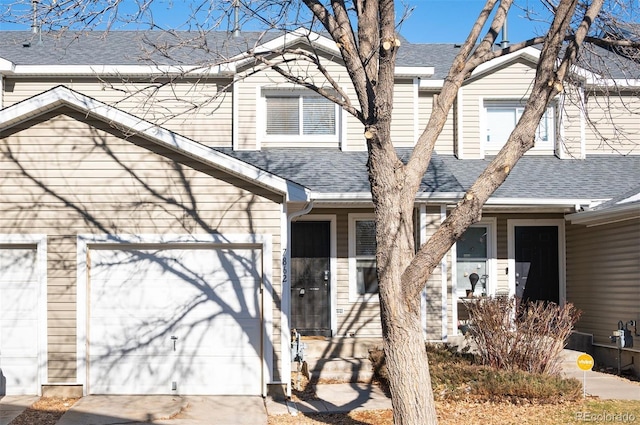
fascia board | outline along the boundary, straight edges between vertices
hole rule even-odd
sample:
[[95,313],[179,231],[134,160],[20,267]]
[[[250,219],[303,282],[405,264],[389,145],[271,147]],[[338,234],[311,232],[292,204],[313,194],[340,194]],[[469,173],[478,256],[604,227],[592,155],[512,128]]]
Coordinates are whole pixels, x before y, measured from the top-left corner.
[[490,206],[503,206],[507,207],[516,206],[529,206],[534,207],[538,206],[545,207],[553,206],[562,207],[570,207],[575,208],[576,205],[590,205],[593,203],[593,199],[574,198],[507,198],[499,197],[493,198],[494,197],[488,199],[485,205]]
[[295,30],[284,34],[283,35],[259,45],[253,51],[237,55],[229,61],[235,64],[236,69],[250,62],[255,54],[263,54],[281,50],[286,48],[301,41],[307,42],[310,41],[311,45],[319,49],[335,55],[340,55],[340,52],[335,42],[319,34],[304,28],[299,28]]
[[64,87],[58,87],[0,111],[0,131],[10,127],[17,123],[54,109],[62,105],[67,105],[77,110],[88,113],[109,123],[113,123],[130,130],[156,143],[186,155],[223,171],[228,172],[245,180],[253,181],[275,192],[285,195],[287,201],[304,201],[308,199],[308,191],[303,187],[248,164],[207,147],[192,140],[157,126],[149,122]]
[[13,73],[16,65],[12,62],[3,58],[0,58],[0,73]]
[[428,78],[434,75],[435,69],[434,67],[422,66],[405,67],[403,66],[396,66],[394,72],[394,76],[399,77],[424,78]]
[[592,88],[640,88],[640,79],[613,79],[597,78],[592,76],[592,77],[586,79],[586,86]]
[[533,47],[526,47],[517,51],[497,58],[481,64],[474,69],[471,74],[471,77],[475,77],[490,71],[504,64],[512,61],[518,58],[522,58],[535,63],[539,60],[541,51]]
[[632,203],[622,204],[599,210],[592,210],[579,212],[567,215],[565,218],[573,224],[578,224],[592,226],[602,225],[625,220],[640,218],[640,203],[636,202]]
[[429,80],[421,79],[419,83],[419,89],[421,90],[436,89],[440,89],[443,87],[444,83],[444,79],[433,80]]
[[236,70],[234,64],[224,64],[208,67],[186,66],[154,65],[49,65],[45,66],[41,65],[16,65],[9,69],[4,69],[3,64],[0,60],[0,72],[11,74],[17,76],[49,76],[72,75],[92,76],[96,75],[107,76],[158,75],[213,76],[230,75],[234,74]]

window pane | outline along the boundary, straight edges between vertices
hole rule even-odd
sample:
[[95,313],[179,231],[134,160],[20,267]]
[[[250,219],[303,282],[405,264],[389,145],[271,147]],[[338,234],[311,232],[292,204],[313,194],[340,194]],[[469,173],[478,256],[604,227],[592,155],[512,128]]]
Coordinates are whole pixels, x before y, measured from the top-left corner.
[[375,223],[374,220],[359,220],[355,222],[356,230],[356,256],[375,256],[376,252],[375,227]]
[[356,260],[357,274],[357,282],[358,294],[373,294],[378,293],[378,283],[376,269],[376,264],[375,260]]
[[331,135],[335,134],[336,108],[334,103],[323,97],[314,96],[312,97],[303,97],[303,134],[308,135]]
[[509,136],[515,127],[516,119],[516,108],[487,108],[487,142],[491,144],[491,146],[501,146],[505,144]]
[[462,236],[457,242],[456,249],[458,258],[472,258],[487,259],[487,227],[471,227],[466,230]]
[[299,97],[273,96],[269,96],[266,98],[267,112],[267,118],[266,133],[269,135],[299,135]]

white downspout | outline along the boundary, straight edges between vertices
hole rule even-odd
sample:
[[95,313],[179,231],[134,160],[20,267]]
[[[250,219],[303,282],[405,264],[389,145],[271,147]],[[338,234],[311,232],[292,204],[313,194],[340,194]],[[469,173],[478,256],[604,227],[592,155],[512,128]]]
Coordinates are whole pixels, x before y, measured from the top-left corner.
[[286,213],[286,229],[283,229],[285,245],[282,254],[282,282],[281,305],[281,351],[283,355],[282,362],[282,378],[286,383],[286,397],[290,398],[292,394],[291,383],[291,355],[290,344],[291,290],[291,283],[290,279],[291,273],[291,252],[291,240],[290,236],[291,230],[291,223],[296,218],[308,214],[313,207],[313,201],[311,201],[301,210],[290,214]]

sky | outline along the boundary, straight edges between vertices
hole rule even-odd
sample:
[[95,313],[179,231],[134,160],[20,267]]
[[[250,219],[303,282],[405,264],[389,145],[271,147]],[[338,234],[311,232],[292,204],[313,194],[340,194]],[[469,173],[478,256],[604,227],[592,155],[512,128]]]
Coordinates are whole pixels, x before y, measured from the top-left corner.
[[[464,41],[484,4],[484,0],[410,0],[406,3],[413,8],[412,14],[402,25],[399,33],[412,43],[460,43]],[[542,22],[534,22],[526,18],[522,7],[539,8],[540,1],[531,0],[518,2],[510,10],[508,20],[508,39],[512,42],[522,41],[542,34],[545,28]]]
[[[464,41],[485,2],[481,0],[397,0],[396,5],[396,13],[398,17],[402,16],[405,5],[412,10],[411,14],[402,24],[399,33],[412,43],[460,43]],[[525,13],[521,7],[534,8],[540,8],[540,0],[516,0],[509,14],[508,27],[508,37],[511,42],[521,41],[544,33],[544,26],[539,22],[534,22],[524,17]],[[154,18],[157,22],[174,27],[185,20],[180,15],[184,16],[197,2],[192,0],[153,0],[154,10]],[[27,25],[12,25],[5,22],[0,22],[0,30],[30,30]],[[5,5],[18,3],[23,4],[29,11],[30,1],[26,0],[0,0],[0,6],[7,10]],[[214,6],[217,1],[223,3],[230,0],[210,0]],[[40,0],[46,2],[54,0]]]

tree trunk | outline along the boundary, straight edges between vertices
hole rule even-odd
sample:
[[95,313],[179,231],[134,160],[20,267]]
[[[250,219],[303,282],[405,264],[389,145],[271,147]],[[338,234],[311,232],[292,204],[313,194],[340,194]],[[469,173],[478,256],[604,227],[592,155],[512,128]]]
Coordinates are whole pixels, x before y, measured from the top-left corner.
[[[394,425],[437,424],[437,419],[433,396],[427,355],[421,326],[420,307],[420,298],[415,298],[411,304],[397,303],[396,298],[385,295],[381,291],[381,306],[383,326],[384,346],[393,410]],[[399,280],[381,284],[386,287],[393,286],[399,291]]]
[[[371,178],[372,190],[375,200],[377,251],[377,260],[382,327],[386,360],[393,409],[394,425],[428,425],[437,423],[427,356],[422,328],[420,297],[408,296],[408,288],[403,285],[402,276],[415,254],[414,245],[413,204],[414,196],[411,192],[413,188],[407,186],[402,166],[392,150],[374,149],[370,157],[370,167],[373,171],[383,167],[387,172],[377,172]],[[396,170],[390,174],[388,170]]]

